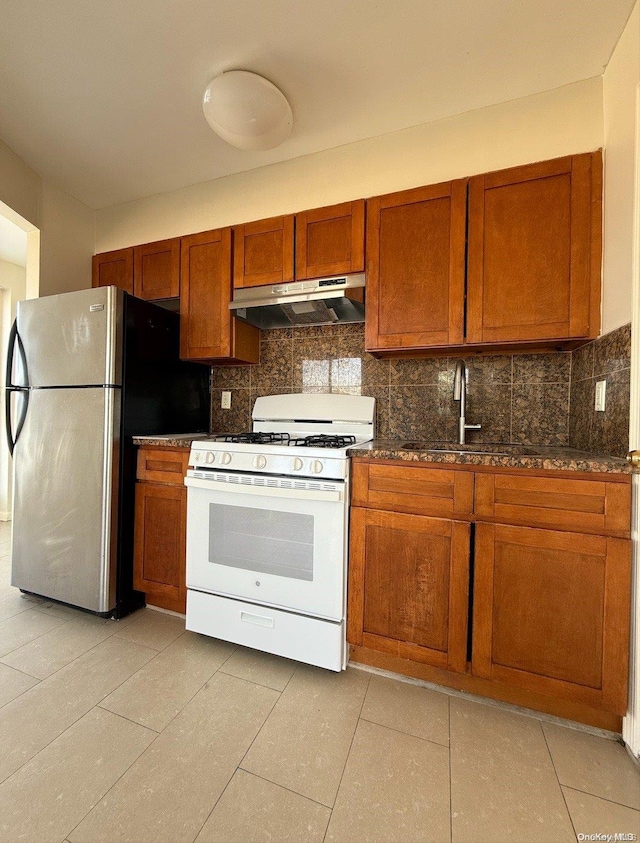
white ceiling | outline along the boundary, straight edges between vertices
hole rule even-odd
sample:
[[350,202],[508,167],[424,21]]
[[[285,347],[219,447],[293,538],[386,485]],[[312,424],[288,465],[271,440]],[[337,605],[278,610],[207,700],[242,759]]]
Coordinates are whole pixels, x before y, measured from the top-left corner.
[[[242,171],[553,88],[602,74],[635,0],[279,0],[0,0],[0,137],[38,173],[95,209]],[[211,131],[201,111],[201,95],[210,78],[227,69],[249,69],[270,79],[288,96],[294,113],[294,131],[282,147],[266,152],[244,152],[228,146]]]
[[22,266],[26,266],[27,250],[27,233],[21,229],[14,223],[0,213],[0,260],[5,261]]

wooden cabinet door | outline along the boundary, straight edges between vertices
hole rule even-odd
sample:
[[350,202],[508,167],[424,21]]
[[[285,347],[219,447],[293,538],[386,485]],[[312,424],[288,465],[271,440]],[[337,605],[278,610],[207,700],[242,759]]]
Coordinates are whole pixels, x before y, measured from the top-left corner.
[[323,208],[298,213],[295,217],[296,233],[295,275],[297,280],[310,279],[333,275],[364,272],[364,256],[365,206],[364,199]]
[[259,332],[257,328],[238,321],[229,311],[231,292],[231,229],[225,228],[183,237],[181,241],[181,358],[189,360],[206,360],[256,363],[259,359]]
[[351,511],[351,535],[347,632],[349,643],[462,673],[466,670],[469,578],[470,525],[462,522],[353,507]]
[[240,225],[234,227],[234,287],[250,287],[292,281],[294,276],[294,215],[287,215]]
[[467,326],[467,343],[490,343],[560,339],[597,336],[599,325],[600,286],[600,241],[601,159],[598,153],[572,156],[474,177],[469,181],[469,220]]
[[459,344],[463,341],[465,268],[466,209],[466,179],[373,198],[367,201],[366,261],[367,273],[367,302],[365,343],[367,350],[415,349]]
[[133,257],[134,251],[132,247],[98,254],[93,256],[92,263],[92,287],[109,286],[115,286],[129,293],[133,294]]
[[619,714],[625,714],[627,701],[631,575],[629,540],[538,529],[486,524],[476,526],[473,616],[473,647],[472,670],[475,675],[531,691],[567,699]]
[[143,482],[136,484],[135,515],[134,588],[147,593],[150,603],[184,614],[186,603],[186,487]]
[[174,238],[134,247],[134,293],[137,297],[148,300],[158,300],[178,297],[180,293],[180,238]]

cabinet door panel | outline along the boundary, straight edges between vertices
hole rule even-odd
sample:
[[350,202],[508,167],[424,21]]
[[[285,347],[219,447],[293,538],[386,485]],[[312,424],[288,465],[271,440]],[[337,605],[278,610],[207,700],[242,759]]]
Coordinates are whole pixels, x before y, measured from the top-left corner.
[[229,307],[231,292],[231,230],[227,228],[197,234],[182,238],[181,245],[181,358],[192,360],[218,360],[244,362],[259,362],[259,331],[254,327],[240,322],[230,315]]
[[470,526],[463,523],[425,517],[354,508],[352,510],[348,634],[349,642],[461,672],[466,666],[469,546]]
[[626,706],[630,577],[630,546],[627,540],[500,525],[478,524],[476,530],[473,649],[473,671],[476,675],[546,694],[563,697],[622,714]]
[[129,293],[133,293],[133,248],[127,248],[94,255],[92,261],[92,287],[107,286],[115,286]]
[[367,200],[367,295],[366,346],[368,350],[406,349],[459,344],[463,341],[466,197],[466,179]]
[[[467,343],[530,341],[590,336],[593,332],[591,307],[592,267],[592,154],[564,158],[475,177],[469,181],[469,222]],[[599,274],[599,267],[593,267],[594,276]],[[594,177],[593,188],[600,182]]]
[[137,483],[136,488],[134,582],[134,587],[148,595],[150,603],[181,612],[185,612],[186,590],[185,580],[186,550],[186,491],[185,487],[147,483]]
[[134,247],[134,293],[137,297],[149,300],[155,300],[178,297],[180,293],[180,238],[175,238]]
[[345,273],[364,272],[364,199],[332,206],[303,212],[296,214],[296,280],[303,280]]
[[294,215],[287,215],[240,225],[234,227],[234,287],[249,287],[293,281],[294,229]]

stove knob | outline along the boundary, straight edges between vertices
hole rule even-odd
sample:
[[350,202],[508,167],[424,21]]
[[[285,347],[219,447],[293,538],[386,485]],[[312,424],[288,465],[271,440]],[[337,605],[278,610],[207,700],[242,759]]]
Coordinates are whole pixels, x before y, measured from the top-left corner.
[[259,455],[255,457],[254,462],[254,466],[257,468],[261,469],[265,467],[267,463],[267,461],[266,457],[262,455]]
[[208,451],[205,458],[207,463],[210,464],[214,463],[215,459],[215,453],[211,451]]
[[228,465],[231,461],[232,457],[230,453],[226,452],[224,452],[221,456],[220,462],[224,465]]
[[323,468],[323,463],[319,460],[314,460],[311,465],[311,469],[314,474],[317,474],[322,472]]
[[292,468],[294,471],[298,471],[302,469],[304,464],[302,459],[298,457],[296,457],[295,459],[294,457],[292,464]]

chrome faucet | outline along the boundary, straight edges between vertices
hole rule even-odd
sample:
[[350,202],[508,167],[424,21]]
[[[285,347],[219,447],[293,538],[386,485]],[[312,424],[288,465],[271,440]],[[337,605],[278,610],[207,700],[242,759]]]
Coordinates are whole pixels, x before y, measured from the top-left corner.
[[468,375],[465,361],[459,358],[456,363],[454,382],[454,400],[460,401],[458,424],[458,443],[462,445],[466,443],[466,430],[481,430],[482,424],[466,424],[466,399],[467,379]]

